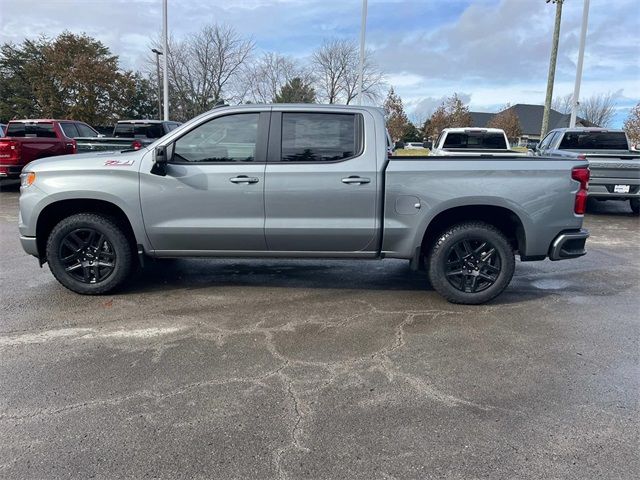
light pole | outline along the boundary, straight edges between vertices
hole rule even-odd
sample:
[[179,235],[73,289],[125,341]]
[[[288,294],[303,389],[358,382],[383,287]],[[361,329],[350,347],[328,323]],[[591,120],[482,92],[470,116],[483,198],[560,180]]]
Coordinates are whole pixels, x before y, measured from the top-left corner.
[[157,72],[157,92],[158,114],[158,119],[162,119],[162,115],[161,92],[161,88],[160,67],[160,63],[159,58],[162,52],[154,48],[152,51],[156,56]]
[[552,44],[551,54],[548,77],[546,95],[540,139],[542,140],[546,134],[548,129],[549,117],[552,100],[558,49],[563,0],[546,0],[546,3],[552,2],[556,4],[556,10],[554,30]]
[[367,16],[367,0],[363,0],[362,11],[361,23],[360,42],[360,51],[358,79],[358,105],[362,105],[362,95],[363,83],[364,67],[365,45],[366,22]]
[[169,121],[169,92],[168,77],[167,58],[169,53],[168,44],[168,13],[167,0],[163,0],[163,53],[164,51],[163,60],[163,86],[164,120]]
[[571,128],[575,127],[578,107],[579,103],[580,88],[583,66],[584,54],[586,39],[587,28],[588,24],[589,4],[590,0],[584,0],[582,25],[576,74],[576,77],[572,102],[572,107],[569,127]]

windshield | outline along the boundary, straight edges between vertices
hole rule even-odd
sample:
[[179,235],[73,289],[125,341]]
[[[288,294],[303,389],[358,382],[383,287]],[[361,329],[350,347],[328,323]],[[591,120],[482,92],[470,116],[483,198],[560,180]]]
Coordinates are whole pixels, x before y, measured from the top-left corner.
[[447,134],[444,143],[443,148],[460,148],[483,149],[508,149],[503,133],[483,132],[451,132]]
[[586,131],[584,132],[566,132],[559,146],[560,149],[581,150],[629,150],[626,136],[624,132],[592,132]]

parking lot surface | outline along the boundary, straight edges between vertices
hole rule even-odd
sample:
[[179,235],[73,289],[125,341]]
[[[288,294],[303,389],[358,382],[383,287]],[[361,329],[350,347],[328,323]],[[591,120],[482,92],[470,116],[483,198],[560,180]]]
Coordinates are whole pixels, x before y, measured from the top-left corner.
[[639,446],[640,339],[640,295],[639,220],[629,214],[628,204],[610,203],[593,206],[585,222],[592,234],[586,258],[564,262],[518,263],[514,280],[505,293],[487,306],[451,306],[430,289],[425,274],[410,272],[407,261],[171,260],[152,263],[120,293],[92,298],[68,292],[20,248],[17,227],[17,187],[4,184],[0,197],[1,286],[0,342],[0,478],[22,478],[398,478],[637,478],[640,469]]

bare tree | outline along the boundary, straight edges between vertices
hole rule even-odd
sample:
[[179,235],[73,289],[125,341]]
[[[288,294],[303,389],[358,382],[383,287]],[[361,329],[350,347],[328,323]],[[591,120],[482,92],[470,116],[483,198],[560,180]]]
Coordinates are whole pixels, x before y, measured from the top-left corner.
[[338,103],[343,89],[344,78],[348,71],[351,62],[350,57],[352,54],[352,43],[346,40],[333,39],[324,42],[312,55],[312,65],[316,74],[317,87],[316,89],[321,99],[330,104]]
[[[384,85],[384,75],[373,59],[373,51],[366,49],[364,58],[362,92],[364,98],[373,101],[377,101],[380,97],[381,90]],[[359,65],[359,50],[355,42],[352,42],[348,68],[341,82],[342,86],[343,101],[348,105],[357,98],[358,90],[358,81],[359,77],[358,73]]]
[[254,63],[248,67],[246,76],[247,84],[247,97],[251,102],[260,103],[266,103],[273,102],[278,94],[285,85],[289,83],[295,78],[299,78],[303,84],[311,83],[311,75],[309,71],[299,64],[295,59],[272,52],[266,52]]
[[564,96],[554,98],[552,102],[552,108],[558,112],[564,114],[570,114],[572,109],[573,101],[573,94],[570,93]]
[[615,96],[610,92],[606,94],[596,94],[580,102],[579,107],[579,115],[585,120],[602,127],[606,127],[610,125],[615,113]]
[[633,148],[640,149],[640,102],[631,109],[629,114],[624,123],[624,128],[628,136]]
[[[316,88],[321,100],[331,104],[338,103],[350,104],[357,97],[358,81],[359,47],[354,41],[343,39],[332,39],[324,42],[312,55],[312,66],[315,72]],[[380,69],[373,60],[371,51],[367,51],[365,55],[363,77],[363,96],[371,100],[379,99],[381,90],[384,85],[384,75]]]
[[254,49],[254,42],[239,35],[232,27],[216,24],[208,26],[182,40],[169,39],[169,50],[167,60],[172,118],[176,120],[187,120],[211,108],[218,100],[235,101],[242,101],[246,92],[240,79]]

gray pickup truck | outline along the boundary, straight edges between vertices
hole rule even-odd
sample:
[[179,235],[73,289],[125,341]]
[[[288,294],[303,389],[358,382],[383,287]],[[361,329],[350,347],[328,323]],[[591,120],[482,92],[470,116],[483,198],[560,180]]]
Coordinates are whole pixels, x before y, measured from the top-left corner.
[[584,256],[587,233],[582,227],[589,173],[586,161],[571,159],[563,161],[531,157],[433,157],[411,158],[388,156],[384,113],[379,109],[370,107],[280,104],[220,107],[195,118],[140,151],[82,154],[82,161],[60,157],[30,163],[22,175],[19,227],[23,249],[43,262],[48,262],[53,275],[68,289],[83,294],[100,294],[120,286],[145,257],[303,257],[369,259],[391,258],[408,259],[413,269],[426,269],[432,287],[452,303],[479,304],[494,298],[508,286],[514,272],[516,252],[522,260],[566,259]]
[[566,159],[588,160],[592,177],[589,186],[589,197],[600,201],[609,200],[616,200],[629,201],[631,209],[636,215],[640,214],[640,152],[630,150],[627,135],[623,130],[615,130],[599,128],[563,128],[550,131],[535,150],[535,154],[539,156]]

